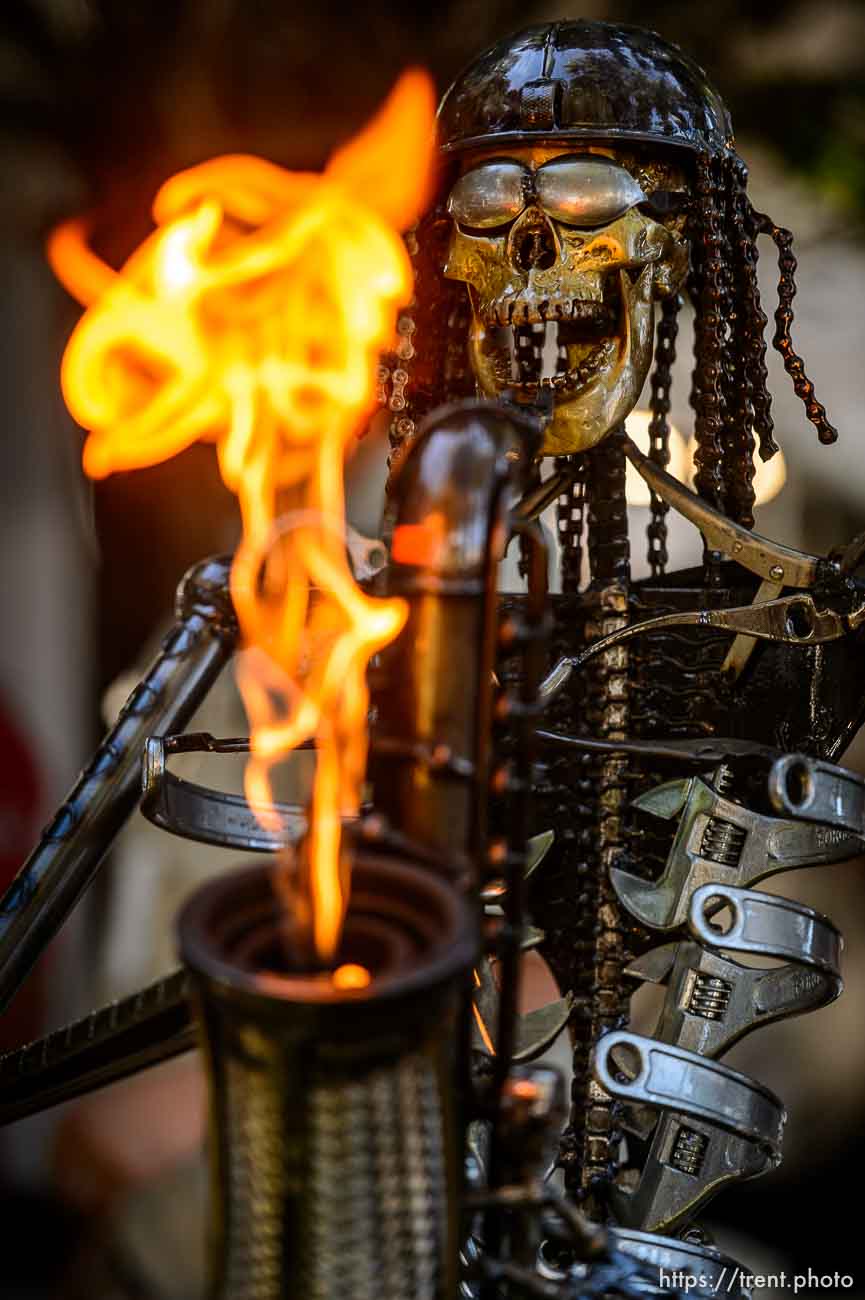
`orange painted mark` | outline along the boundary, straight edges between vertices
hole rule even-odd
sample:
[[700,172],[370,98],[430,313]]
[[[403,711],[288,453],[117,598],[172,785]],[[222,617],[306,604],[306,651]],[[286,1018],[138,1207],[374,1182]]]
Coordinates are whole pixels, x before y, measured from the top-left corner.
[[489,1032],[477,1005],[473,1003],[473,1012],[483,1043],[490,1055],[495,1056],[495,1049]]
[[423,567],[430,567],[444,560],[443,548],[447,535],[447,525],[442,515],[436,512],[419,524],[402,524],[396,527],[393,534],[391,550],[392,559],[398,563]]

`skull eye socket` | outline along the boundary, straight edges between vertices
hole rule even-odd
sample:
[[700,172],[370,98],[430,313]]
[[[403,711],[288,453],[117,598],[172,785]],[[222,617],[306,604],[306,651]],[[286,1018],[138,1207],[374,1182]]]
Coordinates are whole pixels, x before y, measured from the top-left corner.
[[467,172],[457,180],[448,198],[447,207],[449,213],[466,233],[483,232],[511,224],[525,207],[530,174],[524,167],[514,161],[493,161],[479,166]]
[[646,196],[644,201],[639,204],[640,211],[656,220],[661,221],[674,217],[688,210],[691,204],[691,197],[687,190],[655,190]]
[[535,176],[535,188],[540,204],[546,213],[562,223],[580,228],[593,228],[608,224],[636,205],[645,201],[646,196],[638,183],[625,168],[609,160],[592,156],[567,156],[552,160],[541,167]]

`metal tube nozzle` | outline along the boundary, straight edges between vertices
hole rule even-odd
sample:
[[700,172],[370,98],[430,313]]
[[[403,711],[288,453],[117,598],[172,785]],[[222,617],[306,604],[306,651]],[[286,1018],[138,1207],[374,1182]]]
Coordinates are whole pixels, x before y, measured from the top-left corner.
[[407,863],[360,855],[353,868],[352,889],[339,962],[363,965],[372,977],[364,989],[338,990],[328,975],[289,974],[281,946],[279,910],[266,865],[239,870],[209,882],[186,904],[179,921],[181,953],[189,969],[209,1066],[213,1187],[211,1297],[220,1300],[406,1300],[445,1300],[456,1295],[458,1248],[457,1195],[462,1152],[454,1102],[454,1024],[467,971],[477,950],[469,909],[455,889],[440,877]]

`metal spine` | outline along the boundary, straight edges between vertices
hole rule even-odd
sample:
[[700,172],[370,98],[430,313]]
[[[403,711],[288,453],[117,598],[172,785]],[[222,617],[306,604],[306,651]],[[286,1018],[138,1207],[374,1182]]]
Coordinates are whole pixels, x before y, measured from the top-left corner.
[[[598,1035],[623,1023],[630,986],[622,973],[629,959],[627,930],[607,875],[610,866],[624,846],[627,758],[553,753],[546,757],[539,780],[537,826],[563,829],[532,892],[532,916],[547,935],[542,950],[560,988],[573,996],[573,1011],[570,1026],[574,1068],[569,1121],[561,1140],[559,1159],[569,1194],[582,1201],[598,1179],[610,1176],[617,1147],[616,1107],[591,1079],[590,1056]],[[581,593],[577,563],[582,527],[582,495],[572,491],[560,505],[559,530],[563,548],[563,595],[552,602],[555,619],[553,654],[566,653],[628,622],[629,562],[624,458],[620,430],[584,456],[591,586]],[[619,739],[628,731],[628,652],[621,646],[600,657],[592,671],[574,679],[552,704],[548,721],[554,729]]]
[[[620,755],[602,759],[597,770],[597,832],[595,865],[594,938],[591,997],[586,1021],[591,1045],[603,1034],[625,1022],[630,990],[622,973],[629,957],[622,915],[609,878],[609,871],[623,845],[623,814],[628,797],[626,781],[627,759]],[[586,631],[591,641],[627,625],[630,576],[623,431],[617,429],[592,454],[589,475],[589,548],[592,613]],[[616,1121],[616,1105],[591,1078],[585,1044],[579,1044],[575,1053],[573,1101],[582,1108],[584,1127],[580,1178],[583,1191],[588,1192],[599,1177],[606,1178],[614,1168],[619,1137]],[[623,739],[628,729],[628,646],[618,646],[600,656],[594,672],[593,684],[598,690],[598,706],[590,697],[588,719],[593,734],[605,739]]]

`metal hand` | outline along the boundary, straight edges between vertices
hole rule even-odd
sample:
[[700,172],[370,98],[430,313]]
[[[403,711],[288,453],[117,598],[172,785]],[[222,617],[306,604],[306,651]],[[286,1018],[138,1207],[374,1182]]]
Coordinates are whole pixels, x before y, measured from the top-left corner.
[[[805,592],[822,578],[841,571],[835,562],[799,551],[756,534],[723,515],[648,458],[627,437],[623,440],[626,455],[654,493],[699,528],[708,548],[726,554],[761,580],[754,603],[745,607],[677,612],[648,619],[618,630],[592,643],[578,656],[561,658],[541,684],[540,695],[545,702],[555,697],[573,673],[593,657],[643,632],[678,626],[712,627],[736,634],[724,665],[729,677],[740,674],[755,639],[810,645],[836,640],[857,630],[865,620],[865,603],[845,615],[816,601]],[[797,588],[795,593],[781,598],[783,587]]]
[[560,659],[541,684],[539,696],[546,703],[555,697],[574,673],[592,658],[642,633],[670,627],[693,626],[712,628],[762,640],[807,646],[839,639],[857,630],[865,620],[865,603],[846,616],[826,607],[819,607],[810,595],[799,592],[779,599],[738,607],[677,612],[650,618],[617,630],[591,643],[579,655]]
[[624,440],[625,455],[655,494],[696,526],[702,534],[708,548],[729,556],[761,580],[801,589],[813,586],[823,569],[831,567],[829,561],[763,537],[728,518],[642,453],[627,435]]
[[724,737],[706,736],[690,739],[635,739],[631,738],[609,739],[538,730],[535,735],[543,747],[571,748],[584,752],[603,754],[628,754],[667,759],[704,768],[730,763],[737,759],[762,759],[771,764],[782,757],[781,751],[759,743],[738,737]]

